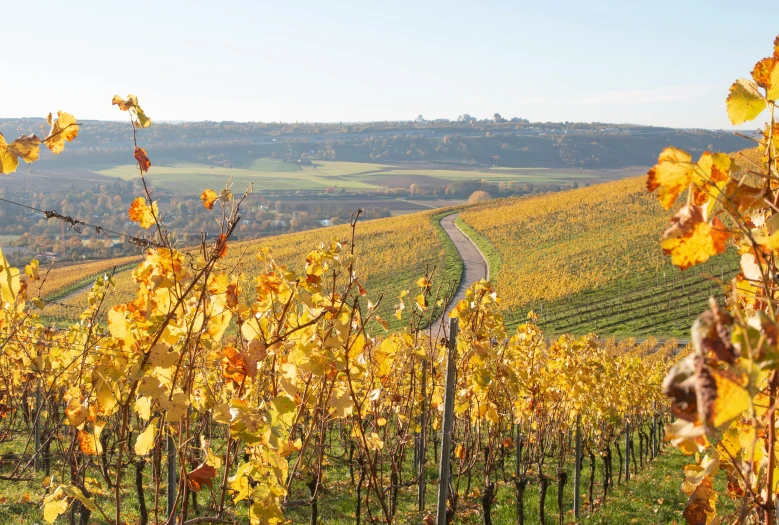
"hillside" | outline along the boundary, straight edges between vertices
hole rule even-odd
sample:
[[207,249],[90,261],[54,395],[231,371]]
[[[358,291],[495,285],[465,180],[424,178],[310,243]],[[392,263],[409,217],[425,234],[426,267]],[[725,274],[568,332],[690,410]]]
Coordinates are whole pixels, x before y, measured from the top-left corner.
[[672,266],[657,243],[668,223],[669,215],[646,190],[644,176],[537,197],[496,200],[471,207],[462,213],[462,220],[476,232],[475,239],[490,260],[493,278],[503,299],[502,307],[510,326],[521,322],[530,309],[541,315],[540,325],[553,333],[565,332],[634,335],[687,335],[692,321],[710,295],[721,296],[717,284],[707,277],[728,278],[738,267],[735,255],[729,252],[713,258],[706,264],[682,272]]
[[[358,278],[368,292],[367,299],[377,302],[384,295],[377,312],[395,329],[403,324],[394,317],[394,305],[401,290],[416,291],[415,281],[427,272],[433,272],[434,282],[442,295],[459,285],[462,265],[451,242],[438,225],[439,216],[435,210],[357,224],[355,240],[357,260],[356,269]],[[79,284],[81,289],[64,300],[47,306],[43,314],[56,321],[71,321],[78,318],[79,311],[86,309],[89,289],[84,284],[116,266],[120,270],[114,277],[116,286],[107,299],[110,304],[129,301],[136,289],[128,263],[131,257],[58,269],[51,272],[55,285],[46,285],[44,295],[48,298],[60,298]],[[241,271],[248,275],[257,275],[262,267],[256,256],[259,249],[270,249],[271,255],[276,261],[293,269],[301,270],[306,261],[306,255],[318,245],[336,240],[347,242],[351,235],[349,224],[231,244],[224,265]],[[253,283],[245,280],[242,285],[244,291],[253,297]],[[437,306],[434,317],[441,310]]]
[[[494,200],[464,207],[457,224],[479,247],[489,261],[491,276],[502,298],[502,311],[509,327],[521,323],[531,309],[542,316],[538,323],[549,333],[589,333],[628,336],[686,336],[693,318],[711,295],[721,296],[716,280],[728,279],[738,267],[736,255],[729,252],[683,273],[671,265],[657,242],[668,222],[668,215],[646,191],[644,176],[538,196]],[[412,289],[415,280],[435,265],[447,288],[459,284],[462,264],[453,245],[437,224],[442,212],[434,210],[360,223],[357,229],[358,274],[374,302],[381,294],[385,295],[378,312],[394,328],[402,326],[392,315],[398,293],[403,289]],[[138,259],[122,258],[54,270],[44,295],[57,300],[68,294],[67,306],[49,305],[45,315],[61,320],[72,320],[86,303],[84,284],[117,265],[116,290],[109,301],[126,301],[134,289],[128,263]],[[260,247],[269,247],[277,260],[295,269],[304,263],[306,254],[319,243],[349,238],[349,226],[344,225],[232,244],[226,264],[251,273],[258,268],[254,255]]]
[[[747,146],[746,140],[724,131],[659,127],[606,123],[530,122],[521,118],[496,122],[489,120],[460,122],[451,121],[340,123],[189,122],[176,124],[160,122],[140,135],[156,165],[204,164],[226,168],[252,168],[256,159],[266,157],[296,161],[303,159],[372,163],[441,163],[459,166],[483,166],[608,169],[651,164],[662,147],[674,144],[694,153],[709,149],[731,151]],[[85,170],[98,171],[127,163],[127,128],[124,122],[84,121],[77,142],[53,164],[57,169],[75,167]],[[8,138],[37,131],[41,119],[22,118],[18,119],[0,119],[0,131]],[[41,166],[52,165],[52,156],[44,151],[39,162]]]

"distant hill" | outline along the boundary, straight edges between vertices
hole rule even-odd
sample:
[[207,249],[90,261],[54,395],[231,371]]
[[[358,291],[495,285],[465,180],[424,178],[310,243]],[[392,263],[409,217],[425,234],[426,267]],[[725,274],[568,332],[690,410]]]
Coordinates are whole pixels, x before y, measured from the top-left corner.
[[[749,141],[724,131],[692,129],[681,129],[598,123],[532,123],[518,119],[504,122],[481,121],[471,122],[387,122],[344,124],[304,124],[213,122],[159,123],[139,133],[139,141],[148,148],[154,164],[196,163],[229,168],[250,168],[258,158],[269,157],[295,162],[315,160],[386,163],[428,163],[475,166],[611,169],[653,163],[659,150],[671,143],[694,153],[709,149],[724,151],[743,149]],[[73,166],[94,171],[128,163],[127,151],[132,138],[126,122],[83,121],[78,139],[57,160],[58,169]],[[0,119],[0,131],[8,138],[40,131],[41,119]],[[54,156],[44,151],[39,165],[43,166]]]

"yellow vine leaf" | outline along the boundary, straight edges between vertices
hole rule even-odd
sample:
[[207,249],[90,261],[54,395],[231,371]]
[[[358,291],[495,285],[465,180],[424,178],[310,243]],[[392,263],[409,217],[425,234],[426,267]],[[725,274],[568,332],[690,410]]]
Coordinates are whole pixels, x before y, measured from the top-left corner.
[[158,432],[157,423],[159,418],[154,418],[149,423],[147,427],[138,437],[134,446],[134,450],[137,455],[143,456],[148,455],[153,448]]
[[384,449],[384,443],[378,434],[374,432],[367,436],[366,437],[366,441],[367,447],[369,451],[378,451]]
[[738,125],[756,118],[767,106],[766,101],[759,92],[757,84],[747,79],[742,78],[733,83],[726,101],[728,115],[732,124]]
[[210,189],[206,189],[201,193],[200,199],[203,203],[204,207],[210,210],[212,210],[216,201],[219,197],[215,191]]
[[144,420],[149,420],[151,415],[151,399],[146,396],[140,396],[133,404],[133,408],[140,418]]
[[20,158],[27,163],[31,163],[37,161],[39,157],[41,140],[35,135],[21,136],[8,145],[4,137],[0,132],[0,174],[9,174],[16,171]]
[[37,259],[33,259],[29,264],[25,266],[25,273],[31,280],[36,281],[40,279],[39,272],[39,262]]
[[752,76],[756,84],[766,90],[766,98],[771,101],[776,101],[779,96],[779,59],[773,56],[762,59],[753,67]]
[[658,163],[647,173],[647,189],[651,192],[658,190],[658,198],[662,206],[666,209],[670,209],[681,192],[688,188],[691,183],[696,179],[695,166],[691,161],[692,157],[686,152],[674,147],[667,147],[661,153],[658,159]]
[[689,525],[707,525],[711,523],[716,514],[716,502],[718,497],[716,493],[713,489],[711,478],[707,477],[698,485],[692,493],[683,512],[683,516]]
[[64,494],[61,493],[61,487],[53,494],[44,498],[43,515],[44,520],[48,523],[54,523],[58,516],[66,512],[69,506],[67,499],[64,499]]
[[[79,430],[77,437],[79,442],[80,451],[87,456],[96,456],[102,454],[103,448],[99,440],[99,433],[93,435],[93,434],[83,430]],[[101,431],[102,427],[100,427]]]
[[432,286],[432,282],[426,276],[422,276],[417,280],[415,284],[419,287],[422,288],[428,288]]
[[72,115],[62,111],[58,111],[58,118],[54,121],[49,134],[44,141],[47,146],[55,155],[60,153],[64,150],[65,142],[71,142],[77,137],[79,130],[76,118]]
[[354,404],[348,392],[334,389],[328,400],[328,404],[334,411],[338,418],[344,418],[351,415],[354,409]]
[[750,394],[741,382],[741,378],[735,375],[712,369],[710,372],[716,397],[709,403],[700,403],[699,408],[703,413],[706,423],[718,429],[730,423],[741,416],[743,412],[749,408],[751,400]]
[[150,118],[146,116],[144,112],[138,103],[137,95],[129,94],[126,100],[122,99],[119,95],[115,95],[112,100],[112,105],[117,105],[120,110],[129,112],[135,116],[134,125],[139,128],[146,128],[150,127],[152,123]]
[[151,207],[148,206],[146,199],[142,197],[137,197],[132,203],[128,211],[128,215],[131,221],[138,223],[142,228],[147,229],[155,223],[155,216],[159,218],[159,212],[156,201],[153,202]]
[[11,267],[1,250],[0,251],[0,299],[4,303],[13,303],[21,288],[20,277],[20,273],[17,268]]
[[27,163],[31,163],[37,161],[39,157],[41,141],[35,134],[26,136],[22,136],[18,138],[8,146],[9,152],[15,155],[23,160]]
[[16,171],[18,164],[18,157],[8,150],[7,143],[2,133],[0,133],[0,174],[9,174]]
[[671,255],[673,264],[682,269],[707,261],[712,255],[723,253],[726,247],[726,242],[730,235],[720,220],[715,216],[710,223],[704,221],[703,210],[698,206],[685,206],[671,219],[672,225],[664,234],[660,243],[665,253]]

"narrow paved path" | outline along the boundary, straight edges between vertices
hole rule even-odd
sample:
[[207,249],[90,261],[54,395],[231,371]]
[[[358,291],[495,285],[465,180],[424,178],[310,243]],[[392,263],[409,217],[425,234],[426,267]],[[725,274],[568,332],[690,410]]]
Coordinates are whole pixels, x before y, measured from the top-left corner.
[[489,270],[487,260],[481,252],[476,246],[454,223],[455,219],[459,217],[459,213],[455,213],[442,218],[440,222],[443,229],[453,242],[463,262],[463,275],[456,293],[447,310],[444,315],[444,320],[448,319],[449,312],[455,307],[458,302],[466,297],[466,290],[475,282],[480,280],[489,278]]

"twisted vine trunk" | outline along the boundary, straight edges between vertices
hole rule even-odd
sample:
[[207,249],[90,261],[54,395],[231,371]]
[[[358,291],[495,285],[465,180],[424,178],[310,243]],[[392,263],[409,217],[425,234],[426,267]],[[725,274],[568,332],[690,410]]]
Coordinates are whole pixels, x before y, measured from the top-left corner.
[[546,494],[548,486],[548,479],[540,471],[538,475],[539,489],[539,521],[541,525],[545,525],[545,504]]
[[563,525],[564,521],[564,515],[565,511],[564,504],[564,488],[567,482],[568,477],[566,472],[562,470],[558,470],[558,482],[557,501],[559,520],[559,525]]
[[619,462],[618,479],[618,485],[621,484],[623,471],[623,464],[624,464],[622,452],[619,444],[619,440],[617,439],[615,443],[616,450],[618,455]]
[[483,515],[484,525],[492,525],[491,514],[491,508],[494,502],[495,496],[496,496],[495,485],[494,483],[490,483],[487,485],[481,500]]
[[360,525],[361,521],[361,514],[362,492],[362,486],[366,475],[366,471],[363,463],[361,455],[358,460],[360,465],[360,472],[356,487],[356,525]]
[[143,472],[145,468],[146,462],[145,458],[139,457],[135,462],[135,485],[139,503],[139,510],[140,516],[139,521],[139,525],[147,525],[148,521],[148,511],[146,505],[143,482]]
[[515,480],[515,484],[517,496],[517,525],[524,525],[524,494],[529,480],[523,476],[520,480]]
[[596,459],[594,453],[588,449],[588,457],[590,462],[589,485],[588,493],[589,499],[589,508],[591,514],[594,510],[594,489],[595,477]]
[[605,503],[607,495],[607,491],[611,480],[611,451],[609,446],[607,446],[605,452],[602,456],[602,460],[604,473],[602,482],[603,496],[603,502]]
[[[310,480],[306,484],[309,490],[312,497],[311,510],[311,525],[317,525],[318,519],[318,500],[316,496],[316,490],[318,482],[317,476],[312,476]],[[358,518],[359,520],[359,513]]]
[[397,510],[397,502],[399,490],[400,480],[401,482],[400,474],[397,467],[393,465],[391,475],[390,477],[392,489],[390,501],[390,516],[393,518]]

